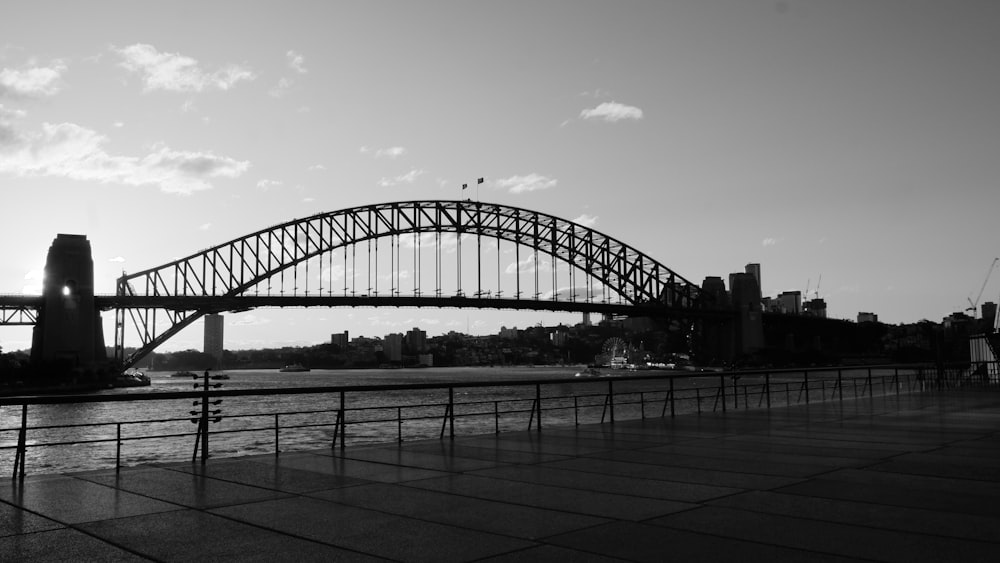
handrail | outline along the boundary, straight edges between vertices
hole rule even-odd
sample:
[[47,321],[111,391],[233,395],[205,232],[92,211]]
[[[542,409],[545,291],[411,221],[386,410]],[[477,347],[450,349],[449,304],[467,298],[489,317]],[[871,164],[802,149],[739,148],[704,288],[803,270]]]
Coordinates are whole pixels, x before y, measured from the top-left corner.
[[[922,391],[971,383],[998,384],[989,376],[980,382],[970,365],[942,366],[912,364],[900,365],[708,372],[689,372],[610,376],[480,381],[447,381],[430,383],[320,386],[292,388],[216,389],[189,391],[149,392],[94,396],[66,395],[1,397],[0,406],[20,406],[21,426],[0,429],[0,434],[17,433],[16,445],[0,445],[0,452],[15,449],[14,474],[23,477],[28,449],[86,444],[116,443],[115,468],[121,468],[121,445],[134,441],[183,438],[197,435],[191,431],[122,437],[122,428],[143,425],[206,422],[189,416],[120,421],[28,426],[28,407],[38,405],[156,401],[257,396],[327,395],[340,399],[330,401],[329,407],[261,412],[233,412],[216,418],[239,422],[236,427],[201,432],[203,464],[207,455],[208,436],[247,433],[274,432],[274,454],[280,452],[281,431],[333,428],[331,447],[345,447],[348,426],[396,424],[396,439],[403,442],[403,425],[439,424],[442,439],[447,428],[453,438],[456,420],[484,417],[492,418],[494,431],[501,432],[500,421],[525,416],[529,428],[541,432],[543,413],[548,413],[549,424],[580,424],[580,411],[600,412],[600,422],[626,416],[646,418],[647,405],[662,403],[659,416],[672,418],[679,412],[702,413],[710,402],[713,410],[760,408],[766,400],[766,408],[812,401],[844,400],[877,394],[888,395]],[[345,397],[387,391],[448,391],[447,400],[406,403],[346,407]],[[28,443],[26,434],[42,431],[113,427],[117,427],[114,437],[104,435]],[[521,387],[521,395],[455,401],[456,389],[502,388],[505,394]],[[586,386],[566,394],[542,394],[542,386],[564,386],[569,384]],[[653,381],[653,388],[622,388],[624,383]],[[319,418],[288,423],[287,418],[314,416]],[[676,386],[678,378],[694,382],[693,386]],[[258,422],[262,418],[273,419],[274,425]],[[421,438],[433,436],[425,426]],[[698,386],[699,380],[713,383],[709,386]],[[383,441],[392,437],[384,432]]]

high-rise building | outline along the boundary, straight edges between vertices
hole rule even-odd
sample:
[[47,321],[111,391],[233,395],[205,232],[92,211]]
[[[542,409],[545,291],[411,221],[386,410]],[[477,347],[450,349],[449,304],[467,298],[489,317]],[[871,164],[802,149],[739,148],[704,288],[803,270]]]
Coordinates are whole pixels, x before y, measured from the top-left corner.
[[345,331],[342,333],[335,333],[331,335],[331,344],[338,347],[342,350],[346,350],[348,346],[349,341],[349,332]]
[[859,312],[857,316],[857,323],[874,322],[878,322],[878,318],[877,314],[870,312]]
[[383,352],[388,362],[402,362],[403,340],[403,334],[397,333],[385,335],[383,342]]
[[781,308],[781,312],[787,314],[800,314],[802,310],[801,305],[802,292],[798,290],[782,292],[777,298]]
[[756,279],[758,287],[763,295],[763,286],[761,282],[761,267],[759,263],[748,263],[745,267],[745,273],[752,275]]
[[224,318],[221,314],[213,313],[205,316],[204,327],[204,353],[210,355],[218,361],[216,362],[221,362],[223,357],[224,339]]
[[419,354],[427,351],[426,332],[415,327],[413,329],[407,332],[405,340],[408,352],[412,354]]

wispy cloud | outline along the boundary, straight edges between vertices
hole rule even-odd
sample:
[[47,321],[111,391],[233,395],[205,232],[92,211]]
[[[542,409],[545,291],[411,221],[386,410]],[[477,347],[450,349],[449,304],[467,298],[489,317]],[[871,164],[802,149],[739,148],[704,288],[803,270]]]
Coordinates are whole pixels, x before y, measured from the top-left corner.
[[20,69],[0,68],[0,96],[4,96],[16,98],[34,98],[49,97],[55,95],[61,89],[61,75],[67,70],[67,66],[61,61],[54,61],[48,66],[31,66]]
[[407,153],[409,151],[404,147],[398,146],[374,149],[367,146],[361,146],[358,151],[362,154],[372,154],[375,158],[386,157],[393,159],[397,158]]
[[580,117],[584,119],[596,119],[603,120],[607,122],[616,122],[622,120],[638,120],[643,118],[643,112],[639,107],[631,106],[612,101],[613,102],[604,102],[593,108],[581,110]]
[[262,179],[257,182],[256,186],[262,190],[266,191],[274,187],[279,187],[283,185],[282,181],[266,179]]
[[[49,176],[104,183],[116,183],[135,186],[154,185],[169,193],[188,194],[213,187],[210,180],[217,178],[236,178],[249,169],[249,162],[216,155],[210,152],[179,151],[160,144],[143,157],[110,154],[104,148],[108,141],[106,137],[94,131],[72,123],[49,124],[44,122],[41,131],[22,134],[15,131],[9,142],[0,144],[0,172],[25,177]],[[0,137],[4,134],[0,127]]]
[[325,165],[319,164],[315,164],[317,165],[312,165],[307,168],[308,171],[323,171],[327,169]]
[[512,176],[508,178],[495,180],[494,185],[502,189],[506,189],[511,193],[521,193],[548,189],[557,185],[557,180],[536,173],[532,173],[524,176]]
[[269,95],[276,98],[279,98],[285,95],[291,88],[292,84],[292,80],[285,77],[279,79],[277,84],[268,91]]
[[197,227],[200,229],[198,230],[206,231],[210,230],[212,226],[212,223],[205,223]]
[[305,67],[304,59],[303,55],[293,50],[290,50],[286,52],[289,67],[301,74],[309,73]]
[[159,52],[154,46],[147,44],[135,44],[122,48],[112,48],[122,59],[121,66],[142,76],[145,90],[162,90],[182,92],[201,92],[207,90],[228,90],[241,81],[255,79],[256,75],[246,66],[231,64],[210,72],[201,69],[195,59],[176,53]]
[[389,187],[405,183],[407,184],[411,184],[420,176],[426,173],[424,170],[414,169],[401,175],[390,178],[383,177],[379,180],[378,185],[384,187]]
[[572,220],[573,222],[586,227],[591,227],[596,224],[598,220],[598,216],[591,216],[585,213]]
[[116,263],[123,263],[126,261],[124,257],[120,256],[118,256],[108,259],[109,262]]
[[773,246],[777,244],[778,240],[778,239],[770,237],[767,237],[762,240],[761,244],[765,247]]

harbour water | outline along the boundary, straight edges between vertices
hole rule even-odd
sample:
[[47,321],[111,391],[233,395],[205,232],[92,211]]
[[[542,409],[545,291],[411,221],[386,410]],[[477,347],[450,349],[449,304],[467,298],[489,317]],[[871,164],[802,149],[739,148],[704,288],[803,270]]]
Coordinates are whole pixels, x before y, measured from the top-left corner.
[[[266,389],[341,386],[436,384],[461,382],[497,384],[486,387],[457,387],[454,392],[456,434],[464,435],[526,429],[533,418],[534,385],[520,386],[503,385],[505,381],[544,380],[565,381],[540,386],[544,426],[596,422],[609,415],[607,405],[608,383],[587,377],[583,366],[507,367],[361,370],[316,370],[289,374],[274,370],[227,370],[228,379],[219,381],[225,390],[264,390],[264,394],[228,397],[210,409],[220,411],[221,420],[210,427],[210,457],[229,457],[332,446],[341,394],[269,395]],[[190,398],[148,401],[33,405],[29,408],[26,471],[31,474],[113,468],[118,458],[123,466],[191,459],[194,452],[196,425],[192,423],[192,412],[200,409]],[[355,444],[436,438],[451,428],[447,417],[448,389],[346,392],[346,444]],[[633,393],[615,399],[614,415],[619,419],[659,416],[667,411],[668,377],[634,381],[614,379],[614,393]],[[689,398],[676,401],[677,414],[713,409],[720,378],[711,374],[675,379],[675,388]],[[12,470],[21,411],[19,407],[4,407],[0,411],[0,473]],[[193,378],[172,377],[172,372],[147,372],[151,386],[105,390],[94,395],[120,395],[193,390]],[[772,377],[769,399],[776,404],[802,401],[796,377]],[[736,405],[763,404],[763,378],[742,378],[744,396],[735,398]],[[831,395],[833,390],[817,378],[811,383],[813,400]],[[857,382],[844,391],[846,398],[857,394]],[[735,381],[725,377],[721,383],[729,384]],[[29,447],[55,443],[59,446]],[[681,373],[661,372],[676,377]]]

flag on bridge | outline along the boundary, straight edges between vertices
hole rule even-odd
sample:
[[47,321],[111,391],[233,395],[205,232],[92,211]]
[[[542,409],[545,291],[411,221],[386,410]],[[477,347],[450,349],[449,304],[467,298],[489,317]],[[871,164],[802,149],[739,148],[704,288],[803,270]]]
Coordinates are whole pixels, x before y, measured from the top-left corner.
[[482,184],[484,182],[484,178],[480,177],[482,178],[478,178],[477,184]]
[[462,184],[462,190],[463,190],[467,189],[468,185],[466,184]]

